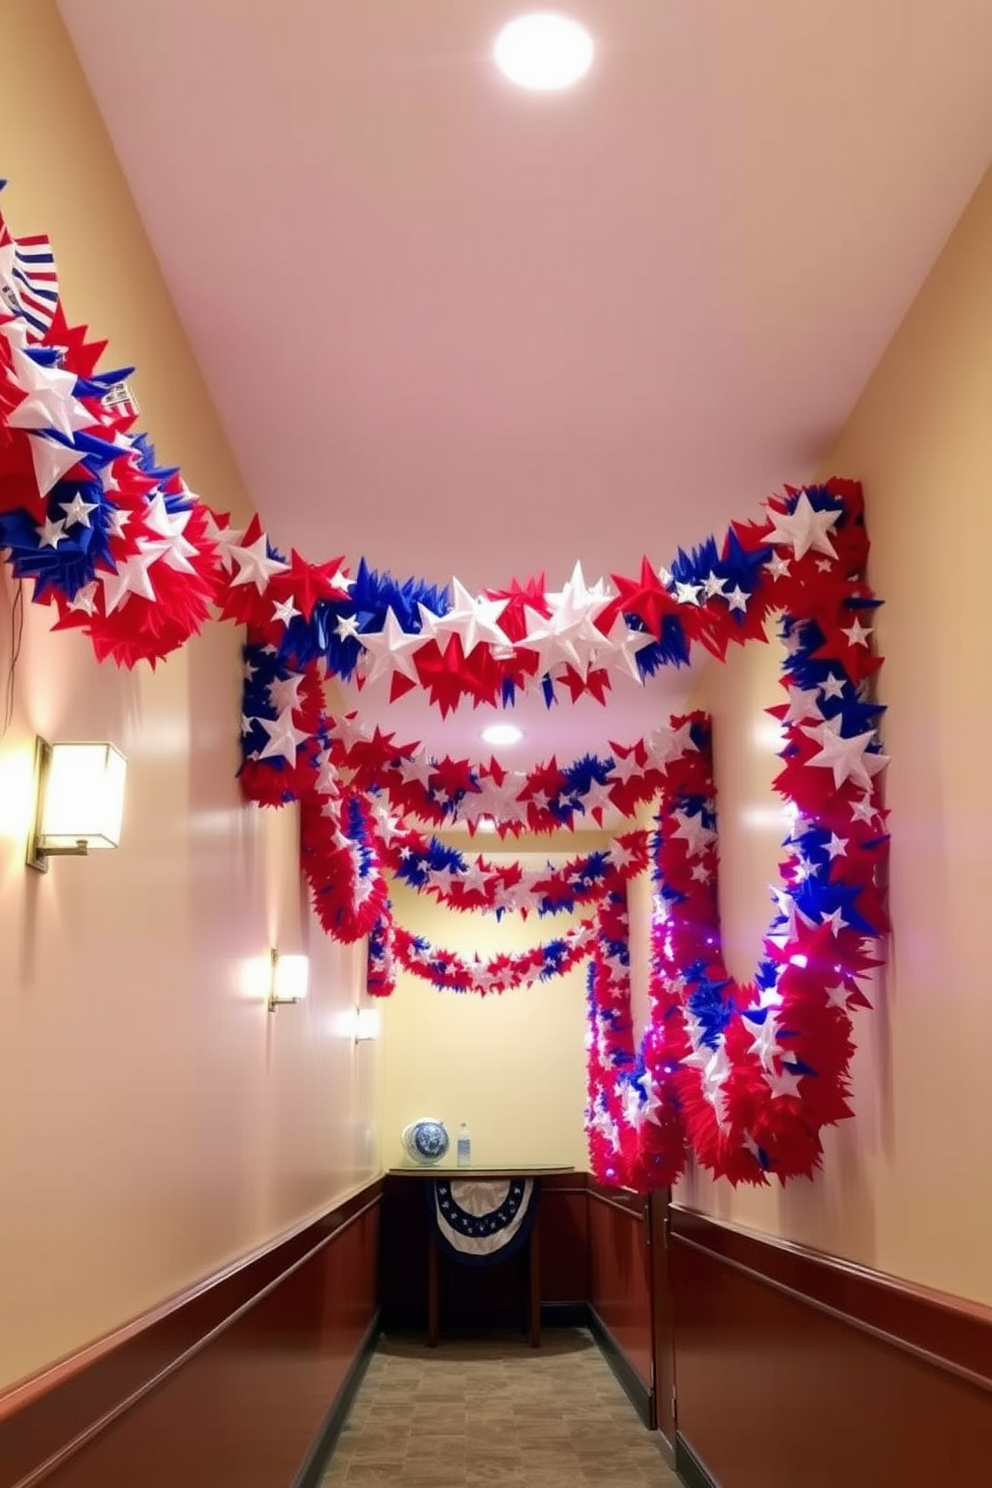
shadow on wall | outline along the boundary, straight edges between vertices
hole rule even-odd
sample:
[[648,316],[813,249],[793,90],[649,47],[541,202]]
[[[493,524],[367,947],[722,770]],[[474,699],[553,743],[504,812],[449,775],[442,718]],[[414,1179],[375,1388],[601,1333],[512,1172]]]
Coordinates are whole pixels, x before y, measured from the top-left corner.
[[714,1182],[708,1175],[691,1164],[677,1188],[676,1201],[687,1208],[698,1210],[720,1220],[784,1238],[830,1254],[856,1256],[861,1263],[870,1264],[876,1250],[876,1204],[868,1173],[864,1123],[847,1121],[829,1135],[823,1170],[813,1179],[795,1179],[783,1188],[774,1181],[765,1189],[734,1189],[725,1181]]
[[785,1235],[806,1235],[813,1247],[832,1254],[853,1253],[864,1259],[874,1256],[876,1249],[875,1202],[865,1162],[864,1133],[854,1122],[848,1121],[837,1129],[828,1154],[829,1176],[823,1171],[811,1180],[794,1180],[778,1193],[779,1231]]

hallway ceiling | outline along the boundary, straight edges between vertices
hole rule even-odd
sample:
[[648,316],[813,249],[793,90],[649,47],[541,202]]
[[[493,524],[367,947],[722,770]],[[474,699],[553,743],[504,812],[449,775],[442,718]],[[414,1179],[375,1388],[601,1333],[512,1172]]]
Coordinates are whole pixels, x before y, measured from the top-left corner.
[[[498,27],[527,6],[516,0],[198,0],[63,0],[59,3],[248,486],[274,542],[318,560],[340,554],[443,583],[454,573],[473,591],[546,569],[549,588],[560,588],[579,558],[588,577],[636,571],[644,551],[658,564],[737,517],[752,517],[767,491],[812,474],[988,164],[992,142],[992,5],[978,0],[572,0],[563,8],[590,27],[599,48],[591,74],[570,93],[527,95],[497,75],[489,56]],[[551,716],[536,752],[563,727]],[[223,509],[224,492],[200,493]]]

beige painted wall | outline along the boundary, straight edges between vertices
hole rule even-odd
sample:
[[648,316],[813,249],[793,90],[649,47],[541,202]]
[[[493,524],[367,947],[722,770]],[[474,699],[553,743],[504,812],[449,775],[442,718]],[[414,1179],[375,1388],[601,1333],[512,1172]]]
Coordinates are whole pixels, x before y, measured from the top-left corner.
[[[417,978],[404,974],[384,1009],[384,1094],[382,1144],[385,1166],[403,1161],[400,1133],[407,1122],[427,1115],[442,1118],[455,1138],[460,1121],[470,1124],[473,1162],[496,1166],[516,1163],[588,1166],[583,1119],[586,1094],[585,1047],[586,962],[566,976],[485,998],[436,990]],[[507,916],[498,924],[493,918],[455,912],[409,889],[399,888],[394,897],[398,923],[439,945],[466,954],[488,954],[538,943],[564,931],[573,922],[563,915],[546,918]],[[585,843],[581,848],[569,844],[571,852],[591,850]]]
[[[992,551],[992,178],[987,176],[870,381],[821,472],[857,476],[865,485],[872,550],[871,580],[886,602],[876,625],[882,654],[881,700],[889,706],[883,737],[892,759],[886,786],[892,833],[890,908],[894,927],[889,965],[875,1014],[859,1016],[855,1088],[857,1118],[828,1136],[825,1174],[814,1183],[739,1195],[696,1177],[681,1186],[682,1201],[971,1299],[992,1303],[992,1199],[986,1179],[988,1134],[992,1127],[992,1084],[987,1075],[992,1033],[986,922],[992,878],[992,779],[983,754],[992,721],[988,684],[992,671],[992,630],[986,620],[988,554]],[[730,684],[736,699],[728,725],[744,735],[764,698],[766,678],[737,687],[734,663],[728,673],[714,672],[707,687]],[[723,910],[758,928],[762,896],[752,887],[727,890]],[[751,851],[741,832],[723,799],[723,858]],[[756,851],[754,884],[765,880],[766,854]],[[717,776],[722,795],[732,797],[725,776]]]
[[[16,675],[16,712],[0,753],[0,1388],[93,1339],[307,1217],[378,1169],[374,1120],[377,1046],[354,1047],[340,1025],[363,980],[362,950],[333,946],[314,925],[300,897],[295,812],[264,814],[240,803],[236,781],[240,636],[232,627],[214,627],[155,673],[98,668],[80,637],[48,634],[48,613],[30,605]],[[0,132],[10,184],[1,204],[16,232],[48,231],[55,242],[68,312],[111,339],[114,360],[139,364],[136,392],[159,450],[215,507],[246,510],[245,493],[68,42],[48,0],[9,0],[4,7],[4,87],[0,94]],[[24,868],[34,733],[55,737],[110,737],[130,758],[124,834],[119,852],[55,862],[45,878]],[[266,1014],[258,981],[270,943],[311,954],[313,992],[309,1003]],[[0,580],[0,657],[9,655],[13,585]],[[39,57],[46,97],[58,106],[38,108]]]

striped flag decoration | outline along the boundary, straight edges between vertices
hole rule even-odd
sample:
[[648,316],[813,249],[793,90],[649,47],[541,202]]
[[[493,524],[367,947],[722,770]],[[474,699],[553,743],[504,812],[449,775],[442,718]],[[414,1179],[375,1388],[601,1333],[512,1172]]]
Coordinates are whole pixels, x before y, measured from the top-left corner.
[[0,293],[11,311],[27,323],[29,341],[41,341],[50,329],[59,298],[58,275],[54,256],[48,236],[38,234],[15,239],[8,236],[6,242],[0,241]]
[[136,418],[140,412],[139,406],[127,380],[118,380],[109,387],[101,400],[104,407],[114,418],[121,419]]

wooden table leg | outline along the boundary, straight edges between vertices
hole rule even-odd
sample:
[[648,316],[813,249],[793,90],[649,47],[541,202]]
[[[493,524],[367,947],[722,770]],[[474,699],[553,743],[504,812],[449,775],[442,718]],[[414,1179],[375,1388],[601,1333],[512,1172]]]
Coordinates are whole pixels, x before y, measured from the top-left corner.
[[[540,1267],[539,1222],[540,1211],[538,1207],[535,1212],[531,1229],[529,1244],[529,1341],[532,1348],[540,1348]],[[537,1203],[536,1193],[531,1201]]]
[[430,1224],[428,1244],[428,1336],[427,1340],[429,1348],[437,1348],[439,1339],[439,1255],[436,1231],[432,1220]]

